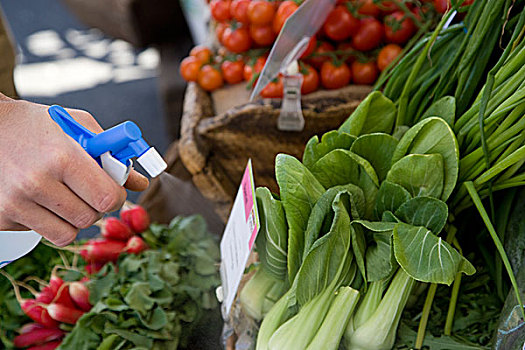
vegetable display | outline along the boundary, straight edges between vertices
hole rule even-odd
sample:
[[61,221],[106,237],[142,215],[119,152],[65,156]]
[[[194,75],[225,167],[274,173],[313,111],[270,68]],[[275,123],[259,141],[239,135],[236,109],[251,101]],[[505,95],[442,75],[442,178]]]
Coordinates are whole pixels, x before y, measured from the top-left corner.
[[[503,300],[507,274],[518,304],[522,304],[514,273],[501,242],[506,226],[492,224],[497,217],[494,192],[524,185],[525,140],[523,136],[525,65],[525,13],[522,2],[499,0],[490,2],[477,1],[465,8],[461,2],[453,2],[433,33],[424,36],[395,67],[386,70],[377,85],[385,90],[372,92],[339,128],[309,140],[301,160],[280,153],[275,160],[275,172],[280,194],[273,194],[264,187],[256,190],[261,226],[256,245],[261,263],[246,287],[265,284],[267,293],[241,295],[241,304],[262,319],[255,349],[390,349],[394,348],[467,349],[485,348],[490,342],[490,335],[484,334],[470,341],[452,336],[456,313],[469,299],[468,290],[462,290],[462,280],[471,281],[468,276],[486,275],[487,267],[494,280],[492,294]],[[437,294],[448,297],[438,336],[427,333],[427,325],[437,326],[429,317]],[[474,235],[475,240],[493,241],[498,255],[490,255],[484,247],[479,253],[469,241],[472,228],[484,225],[487,229]],[[444,28],[458,9],[469,11],[463,22]],[[407,304],[416,309],[417,317],[399,326]],[[287,285],[279,289],[281,297],[276,300],[274,287],[284,280]],[[268,310],[258,306],[268,303],[270,291],[275,304]],[[482,201],[486,198],[490,207],[489,214]],[[464,255],[462,247],[468,249],[470,255]],[[452,286],[443,292],[441,285]]]
[[[382,71],[401,55],[404,46],[410,47],[412,43],[436,23],[437,13],[432,2],[404,1],[400,2],[363,0],[344,0],[337,3],[317,35],[312,38],[300,59],[299,73],[303,75],[303,86],[302,93],[307,94],[322,88],[329,89],[339,89],[351,83],[356,84],[372,85]],[[211,48],[198,46],[191,50],[190,55],[181,62],[180,73],[185,80],[197,82],[204,90],[212,91],[222,87],[225,83],[234,84],[246,81],[249,87],[254,83],[264,64],[258,63],[265,58],[287,19],[296,11],[302,1],[234,0],[211,0],[210,5],[211,14],[215,24],[216,38],[220,46],[215,54]],[[262,98],[279,98],[283,96],[281,76],[269,84],[261,93]]]
[[[25,277],[25,282],[17,281],[7,272],[0,270],[10,281],[21,310],[8,310],[3,316],[6,327],[2,339],[5,348],[52,349],[129,349],[133,348],[164,349],[191,348],[194,343],[194,331],[206,329],[212,333],[221,321],[214,291],[219,282],[217,263],[219,255],[217,241],[207,230],[204,219],[198,216],[174,218],[169,225],[150,224],[149,214],[142,207],[128,204],[120,213],[120,218],[106,218],[100,223],[102,238],[88,241],[80,246],[67,247],[60,250],[46,246],[37,249],[36,253],[43,249],[56,256],[60,255],[59,260],[39,261],[39,269],[55,261],[48,283],[42,278],[46,275]],[[13,264],[27,263],[30,258],[25,258]],[[40,292],[30,285],[35,282],[40,286]],[[34,298],[26,298],[25,290],[31,292]],[[29,317],[33,322],[23,325]],[[20,277],[33,272],[25,271]],[[84,263],[85,273],[81,268]]]

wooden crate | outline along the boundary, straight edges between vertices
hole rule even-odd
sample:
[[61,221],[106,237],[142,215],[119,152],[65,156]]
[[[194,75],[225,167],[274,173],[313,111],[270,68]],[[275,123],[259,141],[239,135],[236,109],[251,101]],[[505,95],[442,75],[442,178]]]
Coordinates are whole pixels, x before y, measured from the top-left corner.
[[[212,96],[200,88],[194,83],[190,83],[186,91],[181,126],[181,138],[179,142],[180,157],[187,170],[191,173],[194,184],[204,196],[214,203],[217,213],[226,221],[248,159],[252,158],[256,186],[267,186],[273,191],[277,191],[274,169],[275,156],[279,153],[286,153],[301,158],[306,142],[314,135],[321,135],[340,126],[361,101],[372,89],[368,86],[349,86],[342,89],[330,91],[319,91],[303,97],[302,104],[305,126],[303,132],[291,132],[279,131],[276,126],[280,110],[281,99],[262,99],[252,102],[242,103],[248,93],[242,93],[239,87],[234,86],[216,93]],[[231,104],[241,104],[230,109]]]

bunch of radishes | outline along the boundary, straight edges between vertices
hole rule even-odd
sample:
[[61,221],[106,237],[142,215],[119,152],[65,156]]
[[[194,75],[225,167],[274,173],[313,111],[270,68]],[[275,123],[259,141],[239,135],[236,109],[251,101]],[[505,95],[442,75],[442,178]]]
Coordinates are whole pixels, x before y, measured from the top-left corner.
[[29,323],[20,328],[19,333],[14,339],[14,346],[18,348],[27,348],[30,350],[48,350],[57,348],[66,334],[60,324],[67,324],[74,325],[80,317],[92,307],[89,301],[89,291],[85,283],[88,279],[86,277],[79,281],[73,282],[66,282],[53,271],[50,281],[41,288],[40,292],[36,293],[35,298],[27,299],[22,298],[18,289],[18,283],[12,281],[17,298],[24,313],[35,322]]
[[88,241],[81,247],[80,254],[87,261],[86,270],[89,274],[98,272],[106,263],[111,262],[115,263],[121,253],[127,253],[138,254],[147,249],[147,245],[139,234],[145,231],[150,226],[150,219],[148,214],[144,208],[138,205],[127,203],[120,212],[120,219],[115,217],[108,217],[100,221],[101,232],[102,238],[93,239]]
[[[57,267],[55,267],[48,283],[40,281],[42,288],[38,292],[26,284],[15,281],[12,277],[2,273],[13,285],[17,299],[23,311],[33,322],[27,324],[20,328],[19,333],[14,339],[14,346],[18,348],[27,348],[31,350],[48,350],[57,348],[66,334],[64,324],[74,325],[83,314],[90,310],[92,306],[89,301],[89,291],[85,283],[89,280],[88,276],[77,282],[66,282],[56,273]],[[78,248],[67,249],[79,254],[87,261],[86,270],[89,274],[97,272],[108,262],[116,263],[120,254],[125,253],[138,254],[147,249],[147,245],[139,234],[145,231],[150,226],[150,217],[144,208],[127,202],[120,212],[120,218],[110,217],[103,219],[100,224],[102,238],[90,240]],[[23,299],[18,288],[21,284],[33,292],[35,298]]]

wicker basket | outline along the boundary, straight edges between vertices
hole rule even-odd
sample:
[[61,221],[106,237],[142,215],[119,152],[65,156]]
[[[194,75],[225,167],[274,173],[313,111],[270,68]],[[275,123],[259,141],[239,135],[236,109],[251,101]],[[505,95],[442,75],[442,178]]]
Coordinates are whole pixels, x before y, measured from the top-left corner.
[[313,135],[319,135],[338,127],[358,105],[371,90],[369,86],[351,86],[338,90],[316,92],[303,97],[302,104],[305,126],[303,132],[291,132],[279,131],[276,126],[280,110],[280,100],[263,99],[233,107],[217,115],[217,111],[242,99],[237,88],[232,88],[230,93],[222,91],[212,96],[191,82],[186,91],[181,127],[181,138],[179,142],[180,157],[187,170],[192,174],[193,182],[203,195],[215,205],[216,211],[223,220],[227,219],[240,181],[248,159],[252,158],[256,186],[268,186],[273,191],[277,191],[277,185],[275,181],[274,164],[275,157],[279,152],[301,157],[306,143]]

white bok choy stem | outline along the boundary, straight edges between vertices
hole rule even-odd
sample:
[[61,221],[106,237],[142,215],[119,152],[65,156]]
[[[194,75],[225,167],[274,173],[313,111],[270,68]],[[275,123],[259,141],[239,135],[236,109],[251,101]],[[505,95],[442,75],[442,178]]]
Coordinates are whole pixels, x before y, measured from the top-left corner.
[[276,282],[268,292],[265,297],[262,307],[262,315],[264,318],[271,309],[275,304],[289,288],[287,279],[281,280]]
[[274,285],[279,282],[274,278],[264,271],[264,267],[260,266],[255,273],[244,286],[241,291],[239,296],[242,309],[247,315],[256,320],[259,321],[263,318],[263,306],[267,295]]
[[350,347],[350,340],[355,330],[365,323],[374,313],[380,304],[383,292],[386,286],[385,281],[382,280],[369,283],[368,288],[350,321],[345,329],[344,338],[345,345],[348,350]]
[[318,331],[329,310],[331,304],[335,297],[335,293],[333,288],[326,288],[324,291],[317,295],[303,306],[298,313],[279,327],[272,336],[269,342],[269,350],[305,350]]
[[356,329],[349,341],[349,349],[356,350],[390,350],[394,345],[398,324],[405,306],[415,282],[405,271],[400,268],[392,280],[381,302],[376,310],[373,314],[366,322]]
[[287,316],[287,312],[289,303],[289,296],[292,290],[288,290],[274,305],[266,315],[264,318],[258,333],[256,345],[256,350],[269,350],[269,343],[270,339],[275,332],[281,325]]
[[330,350],[337,350],[342,337],[359,299],[359,292],[351,287],[345,286],[344,287],[340,287],[334,300],[320,328],[315,335],[314,339],[310,343],[307,348],[307,350],[315,350],[319,349]]

